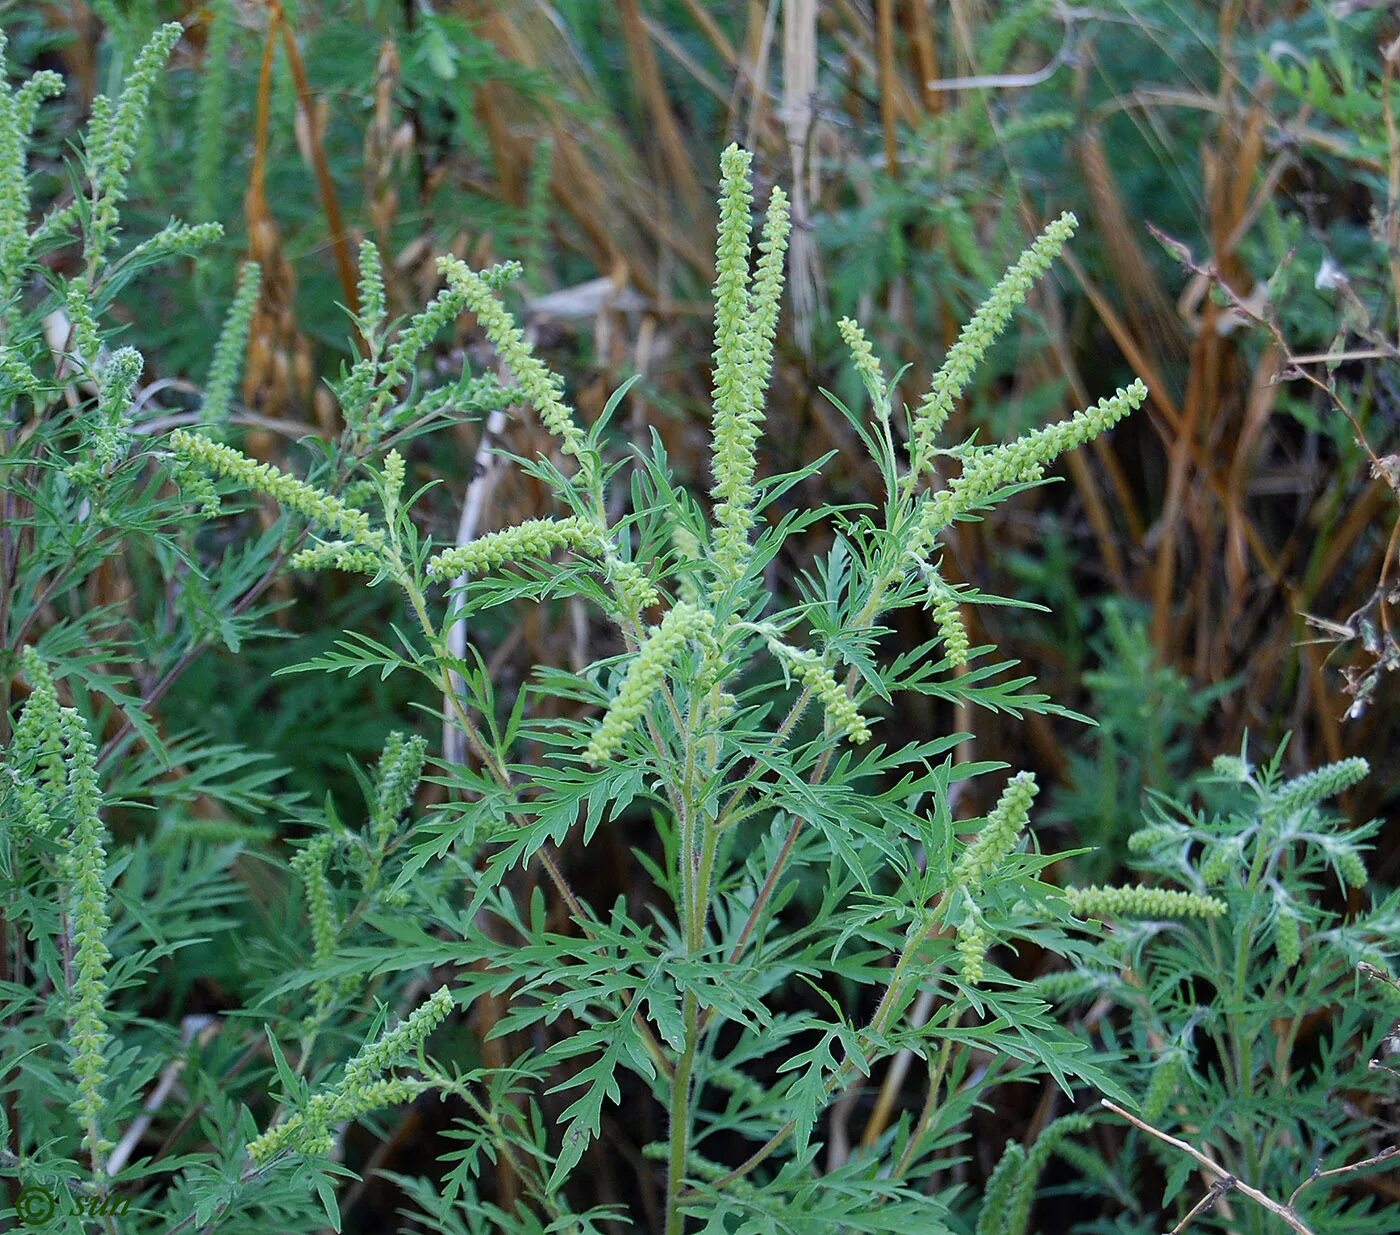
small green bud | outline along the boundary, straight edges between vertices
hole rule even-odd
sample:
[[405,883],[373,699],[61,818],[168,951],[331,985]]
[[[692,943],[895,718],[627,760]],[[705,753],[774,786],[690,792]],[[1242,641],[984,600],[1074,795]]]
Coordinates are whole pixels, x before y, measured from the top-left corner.
[[1337,867],[1346,885],[1354,889],[1362,889],[1366,887],[1369,880],[1365,862],[1355,848],[1349,843],[1343,841],[1336,846],[1334,855]]
[[1280,966],[1285,969],[1291,969],[1298,964],[1301,956],[1301,937],[1299,921],[1292,909],[1285,903],[1280,903],[1277,908],[1274,920],[1273,933],[1275,950]]
[[876,405],[877,412],[887,416],[889,410],[885,404],[886,392],[886,380],[879,361],[875,356],[872,347],[859,324],[850,318],[844,317],[838,321],[838,330],[850,351],[856,368]]
[[1240,869],[1244,863],[1243,852],[1237,839],[1230,838],[1217,841],[1209,846],[1199,867],[1199,873],[1202,880],[1208,887],[1217,887],[1225,883],[1231,872]]
[[1131,834],[1128,840],[1128,850],[1135,854],[1142,854],[1184,840],[1185,832],[1179,825],[1169,824],[1160,824],[1141,829]]
[[974,919],[970,922],[961,924],[957,929],[956,949],[963,981],[969,985],[978,985],[984,976],[984,964],[987,942],[986,933],[980,919]]
[[1249,767],[1243,759],[1237,756],[1220,755],[1214,759],[1212,765],[1213,770],[1218,776],[1243,783],[1249,777]]

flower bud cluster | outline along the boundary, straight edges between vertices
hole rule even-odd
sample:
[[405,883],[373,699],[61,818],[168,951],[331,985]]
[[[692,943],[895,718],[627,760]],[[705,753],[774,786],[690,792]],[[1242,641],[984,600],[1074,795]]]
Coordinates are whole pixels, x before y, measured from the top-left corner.
[[562,519],[537,518],[527,520],[518,525],[479,537],[465,545],[444,551],[429,560],[427,571],[430,578],[439,579],[483,573],[507,563],[527,558],[547,558],[555,549],[566,548],[600,556],[604,553],[604,537],[598,523],[590,518],[572,516]]
[[271,497],[283,506],[336,531],[363,549],[382,551],[386,545],[384,533],[372,528],[368,515],[319,489],[284,473],[273,465],[256,462],[232,448],[198,434],[176,429],[169,438],[169,444],[178,457],[213,474],[234,480],[246,487]]
[[123,347],[110,355],[103,366],[96,409],[85,418],[85,426],[91,429],[83,443],[83,458],[68,468],[68,475],[76,484],[93,484],[110,473],[125,452],[131,428],[130,412],[134,390],[144,368],[144,361],[140,352],[130,347]]
[[1370,770],[1367,760],[1359,757],[1352,757],[1320,768],[1285,782],[1272,797],[1269,808],[1271,812],[1283,815],[1291,814],[1336,796],[1364,778]]
[[1011,778],[975,839],[964,851],[954,868],[953,879],[956,884],[972,889],[979,888],[1014,850],[1028,821],[1031,803],[1038,792],[1038,786],[1033,774],[1023,771]]
[[563,402],[561,396],[562,380],[548,370],[533,353],[518,325],[496,298],[489,281],[457,258],[441,258],[438,263],[449,284],[473,314],[546,428],[560,440],[562,450],[584,463],[590,453],[583,433],[574,421],[573,413]]
[[226,424],[245,354],[250,323],[261,292],[261,267],[255,262],[244,262],[239,272],[235,291],[214,350],[200,413],[200,425],[207,429],[220,429]]
[[1003,276],[961,332],[934,378],[930,390],[912,416],[910,445],[911,469],[920,475],[932,462],[935,439],[982,358],[1024,301],[1034,283],[1051,264],[1078,225],[1075,216],[1067,212],[1051,223]]
[[1218,917],[1226,913],[1227,905],[1219,899],[1190,892],[1141,887],[1091,887],[1084,888],[1065,888],[1065,895],[1070,911],[1079,918],[1098,918],[1128,916],[1155,918],[1178,917]]
[[382,847],[393,833],[399,818],[410,805],[422,774],[427,748],[427,740],[418,734],[407,738],[400,732],[392,732],[386,741],[379,765],[378,785],[371,815],[371,825],[376,844]]
[[664,680],[677,656],[688,641],[709,638],[713,629],[713,617],[708,611],[679,602],[667,614],[660,625],[652,629],[628,667],[618,691],[584,752],[584,758],[591,766],[597,766],[613,756]]
[[341,1080],[334,1089],[312,1096],[301,1112],[272,1127],[247,1145],[247,1152],[255,1163],[264,1163],[287,1149],[311,1156],[328,1152],[332,1145],[331,1126],[374,1110],[409,1101],[427,1087],[423,1081],[384,1075],[389,1069],[402,1064],[419,1050],[433,1030],[445,1020],[452,1007],[451,994],[444,985],[399,1025],[365,1046],[347,1063]]
[[1147,396],[1146,386],[1138,379],[1128,387],[1065,420],[1026,434],[1012,442],[978,451],[965,460],[962,474],[926,502],[907,542],[906,557],[915,561],[925,556],[938,534],[960,516],[985,503],[997,490],[1011,485],[1033,482],[1043,477],[1045,467],[1061,453],[1089,441],[1140,406]]
[[1246,869],[1243,847],[1239,839],[1232,837],[1222,839],[1210,845],[1203,855],[1198,871],[1202,881],[1207,887],[1217,887],[1223,885],[1232,871]]

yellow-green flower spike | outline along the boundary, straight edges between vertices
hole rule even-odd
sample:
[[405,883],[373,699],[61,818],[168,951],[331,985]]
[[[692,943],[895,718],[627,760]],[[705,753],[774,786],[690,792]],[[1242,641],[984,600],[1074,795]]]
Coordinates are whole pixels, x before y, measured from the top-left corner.
[[924,557],[940,532],[960,516],[976,508],[1002,487],[1036,481],[1043,477],[1045,468],[1060,454],[1092,439],[1143,404],[1148,389],[1137,379],[1126,388],[1065,420],[1029,433],[1009,443],[979,451],[965,461],[962,474],[926,501],[906,543],[906,559],[918,560]]
[[261,268],[256,262],[245,262],[239,272],[235,292],[214,350],[203,403],[200,410],[200,424],[206,428],[219,428],[226,424],[235,389],[243,366],[250,323],[261,291]]
[[1051,264],[1078,225],[1075,216],[1067,212],[1051,223],[1003,276],[959,335],[933,380],[930,391],[912,416],[910,449],[911,469],[915,475],[921,474],[931,463],[936,438],[977,366],[1019,306],[1023,304],[1033,284]]
[[366,1044],[346,1066],[341,1080],[333,1089],[314,1095],[300,1113],[269,1129],[246,1146],[247,1153],[255,1163],[262,1163],[289,1149],[308,1155],[325,1154],[332,1143],[329,1128],[335,1123],[351,1119],[367,1111],[408,1101],[424,1088],[423,1082],[384,1075],[389,1069],[407,1062],[451,1011],[452,997],[444,985],[399,1025],[385,1032],[376,1042]]
[[979,888],[1014,850],[1028,821],[1031,803],[1038,792],[1038,786],[1033,773],[1021,772],[1011,778],[982,828],[954,866],[953,883],[972,889]]
[[590,469],[594,464],[583,433],[574,420],[573,413],[561,399],[562,380],[548,370],[533,353],[518,325],[496,298],[488,281],[458,258],[441,258],[438,264],[450,285],[476,317],[482,329],[547,429],[560,440],[562,450]]
[[839,683],[832,669],[813,651],[791,647],[770,633],[767,640],[770,649],[787,670],[793,673],[803,685],[815,695],[822,705],[828,722],[833,728],[857,744],[862,744],[872,736],[867,724],[844,687]]
[[747,414],[756,426],[761,422],[764,400],[771,374],[773,351],[784,280],[784,261],[790,229],[788,202],[783,189],[775,186],[771,192],[749,299],[749,352],[747,390]]
[[47,810],[55,809],[61,802],[66,791],[68,774],[64,756],[65,741],[62,720],[62,711],[52,677],[43,658],[33,646],[25,646],[20,655],[20,661],[31,692],[16,724],[10,756],[21,760],[34,759]]
[[838,321],[838,330],[852,354],[853,362],[875,405],[875,411],[881,418],[888,417],[887,383],[880,363],[874,354],[873,349],[860,325],[852,319],[844,317]]
[[107,99],[103,108],[93,107],[93,121],[89,131],[88,162],[94,200],[85,239],[84,258],[90,272],[111,245],[118,218],[118,208],[125,195],[131,164],[148,111],[149,98],[164,65],[184,31],[180,23],[173,21],[157,28],[139,54],[114,107]]
[[384,558],[374,550],[363,548],[349,541],[338,540],[323,542],[295,552],[289,560],[289,566],[295,570],[312,570],[335,569],[347,572],[376,576],[386,565]]
[[871,732],[847,691],[837,680],[831,668],[813,653],[805,653],[794,666],[795,673],[805,686],[813,691],[821,702],[829,722],[836,730],[843,733],[854,743],[862,744],[869,740]]
[[362,548],[382,551],[386,543],[383,533],[371,527],[368,515],[319,489],[282,472],[273,465],[256,462],[232,448],[213,441],[201,435],[175,429],[169,439],[169,445],[178,457],[210,473],[237,481],[245,487],[271,497],[284,507],[337,531]]
[[757,431],[750,399],[753,337],[750,326],[749,269],[752,195],[750,177],[751,154],[732,144],[721,156],[721,188],[716,256],[715,326],[712,379],[712,472],[716,522],[716,564],[721,582],[729,582],[737,575],[754,521],[752,485]]
[[327,874],[327,865],[334,841],[330,833],[321,833],[291,859],[290,866],[302,882],[313,939],[313,958],[317,964],[326,963],[334,957],[338,930],[333,911],[331,886]]
[[27,162],[30,141],[39,105],[46,98],[59,96],[65,86],[61,75],[48,70],[37,73],[12,93],[9,87],[5,55],[6,41],[0,31],[0,303],[8,301],[15,291],[30,252],[31,240],[29,229],[30,199]]
[[555,549],[565,548],[600,556],[603,552],[603,536],[598,523],[590,518],[573,516],[562,519],[529,519],[518,525],[480,537],[463,546],[447,550],[433,557],[426,568],[430,578],[439,579],[483,573],[506,563],[528,558],[548,558]]
[[984,976],[984,965],[987,942],[986,932],[979,918],[974,918],[958,926],[955,948],[958,956],[961,975],[964,982],[969,985],[978,985]]
[[69,355],[76,358],[83,370],[90,373],[95,370],[101,346],[99,331],[89,300],[89,289],[84,278],[75,278],[67,281],[64,288],[65,300],[65,310],[70,325],[68,351]]
[[69,1040],[78,1092],[72,1109],[84,1131],[84,1140],[95,1162],[107,1143],[101,1135],[100,1119],[105,1107],[104,1089],[107,1078],[106,1050],[109,1039],[106,1014],[108,950],[105,939],[110,922],[107,907],[105,829],[100,814],[102,799],[96,772],[96,750],[88,729],[76,710],[63,708],[60,715],[68,766],[68,801],[74,822],[64,865],[68,884],[72,958],[71,1001]]
[[1299,963],[1302,948],[1300,927],[1298,918],[1287,903],[1281,901],[1277,908],[1273,929],[1273,935],[1276,955],[1280,965],[1285,969],[1291,969]]
[[661,685],[680,651],[689,640],[708,638],[713,628],[713,617],[709,612],[681,602],[669,611],[658,627],[653,628],[629,665],[617,694],[609,705],[583,754],[587,763],[596,767],[614,755]]
[[375,342],[384,325],[386,316],[386,294],[379,251],[375,243],[367,239],[361,243],[359,251],[359,268],[357,288],[359,304],[359,321],[367,341]]
[[1065,896],[1071,912],[1079,918],[1105,918],[1131,916],[1154,918],[1181,917],[1219,917],[1227,911],[1227,905],[1219,899],[1190,892],[1140,887],[1100,887],[1072,888],[1065,889]]
[[715,548],[716,586],[722,588],[741,575],[748,550],[748,535],[754,524],[756,453],[770,373],[783,281],[783,262],[790,226],[786,196],[778,187],[772,191],[751,290],[749,286],[750,191],[749,170],[751,155],[732,145],[721,158],[722,183],[717,258],[715,348],[713,374],[712,465],[716,523]]
[[1270,813],[1287,814],[1318,804],[1337,795],[1363,779],[1371,771],[1365,758],[1353,757],[1323,767],[1288,781],[1279,788],[1270,805]]
[[1142,1119],[1153,1124],[1165,1111],[1177,1089],[1177,1085],[1184,1063],[1181,1048],[1174,1048],[1167,1051],[1156,1063],[1152,1070],[1152,1079],[1142,1104]]
[[630,614],[636,614],[658,603],[660,596],[648,575],[635,563],[622,559],[610,541],[603,540],[603,558],[608,577],[616,589],[626,611]]
[[1014,1202],[1019,1182],[1026,1169],[1027,1153],[1020,1143],[1008,1140],[1005,1145],[1002,1155],[984,1187],[981,1210],[974,1235],[1006,1235],[1009,1212]]
[[939,577],[936,571],[930,570],[929,603],[936,628],[943,643],[949,667],[959,668],[967,665],[970,646],[967,630],[962,616],[960,599],[956,591]]
[[346,1066],[343,1080],[335,1092],[337,1102],[352,1101],[356,1091],[378,1080],[388,1069],[404,1062],[421,1047],[433,1030],[446,1019],[452,1008],[453,1002],[449,989],[444,985],[397,1026],[387,1031],[375,1042],[364,1046]]

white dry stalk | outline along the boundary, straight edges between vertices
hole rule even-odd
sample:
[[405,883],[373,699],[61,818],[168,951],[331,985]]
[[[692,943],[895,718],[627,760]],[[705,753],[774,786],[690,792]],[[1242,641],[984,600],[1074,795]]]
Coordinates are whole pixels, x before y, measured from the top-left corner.
[[[106,1174],[116,1176],[122,1169],[146,1133],[154,1116],[168,1099],[186,1062],[185,1058],[179,1057],[171,1060],[162,1071],[157,1084],[143,1103],[142,1113],[131,1123],[106,1162]],[[192,1014],[183,1017],[181,1023],[181,1047],[187,1047],[197,1036],[202,1042],[217,1031],[220,1023],[217,1017],[205,1014]]]
[[805,355],[812,355],[812,324],[818,309],[817,255],[809,222],[808,202],[816,197],[816,166],[809,157],[815,114],[817,49],[817,0],[787,0],[784,6],[783,81],[783,105],[779,114],[785,128],[791,165],[791,228],[788,257],[788,285],[792,299],[795,337]]
[[[476,538],[486,506],[499,474],[500,467],[495,445],[504,431],[508,413],[503,409],[492,409],[473,458],[472,475],[464,500],[457,529],[456,546],[461,549]],[[467,619],[462,613],[467,577],[459,574],[449,585],[445,622],[448,651],[455,661],[465,660],[467,646]],[[443,752],[446,763],[460,764],[466,761],[465,736],[454,722],[456,710],[451,696],[445,696],[443,704]],[[463,706],[463,679],[453,668],[450,672],[450,686]],[[533,342],[531,331],[527,330],[527,340]]]

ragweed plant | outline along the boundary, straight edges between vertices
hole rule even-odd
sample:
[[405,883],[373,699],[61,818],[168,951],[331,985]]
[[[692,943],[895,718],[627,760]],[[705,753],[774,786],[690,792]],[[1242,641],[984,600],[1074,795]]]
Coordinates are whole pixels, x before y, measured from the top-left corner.
[[[480,1204],[479,1155],[506,1152],[521,1204],[493,1215],[501,1229],[531,1229],[531,1210],[577,1230],[593,1219],[567,1211],[567,1185],[625,1088],[654,1098],[654,1134],[638,1148],[663,1165],[660,1205],[668,1233],[701,1219],[716,1231],[821,1201],[826,1220],[874,1229],[943,1228],[955,1209],[951,1195],[913,1188],[963,1126],[967,1105],[988,1084],[1040,1074],[1105,1079],[995,960],[995,949],[1023,938],[1083,949],[1071,904],[1036,877],[1050,861],[1026,842],[1035,779],[1015,775],[986,820],[953,821],[946,804],[951,783],[996,768],[952,762],[957,733],[896,743],[881,735],[881,711],[906,691],[1007,708],[1049,709],[966,642],[932,558],[945,528],[1040,480],[1057,455],[1107,429],[1144,399],[1138,382],[1069,419],[1002,446],[936,446],[943,418],[980,358],[1074,226],[1059,219],[994,291],[950,355],[928,399],[904,416],[908,453],[897,444],[890,390],[855,324],[845,328],[873,404],[870,418],[842,409],[885,477],[886,504],[878,517],[826,508],[771,523],[766,508],[825,461],[769,479],[757,468],[788,224],[782,190],[774,190],[754,255],[748,154],[724,152],[717,253],[711,513],[675,483],[658,442],[631,460],[630,506],[619,516],[607,423],[624,390],[593,425],[582,425],[498,298],[513,269],[476,273],[454,258],[440,262],[446,290],[392,342],[367,321],[369,349],[341,390],[355,441],[379,442],[403,369],[396,352],[425,323],[469,309],[515,380],[514,395],[554,437],[555,455],[516,463],[555,494],[560,513],[441,549],[417,532],[395,453],[371,474],[372,502],[360,508],[193,432],[168,441],[179,466],[267,495],[311,524],[313,537],[293,565],[353,570],[401,591],[415,626],[395,631],[396,646],[356,633],[303,669],[417,673],[443,695],[469,757],[439,777],[450,797],[412,838],[395,891],[419,906],[412,915],[367,911],[362,923],[383,933],[354,953],[359,968],[383,975],[462,965],[459,998],[510,997],[498,1032],[544,1034],[545,1046],[513,1061],[503,1090],[487,1072],[470,1079],[495,1090],[502,1108],[459,1129],[471,1145],[440,1194],[416,1193],[438,1223],[468,1222]],[[480,656],[453,656],[448,625],[492,606],[583,597],[613,629],[617,651],[581,672],[547,671],[512,700],[501,700]],[[657,840],[636,852],[671,912],[648,929],[621,909],[599,913],[571,888],[557,848],[641,813],[651,815]],[[867,1120],[866,1150],[819,1172],[817,1131],[836,1097],[907,1051],[927,1059],[930,1075],[924,1110]],[[347,969],[323,873],[331,850],[320,840],[296,858],[313,914],[319,1012],[330,1017],[332,976]],[[823,517],[837,526],[836,546],[788,604],[767,593],[763,571],[795,529]],[[336,1093],[249,1149],[264,1171],[321,1155]],[[937,637],[913,653],[882,664],[877,647],[890,613],[923,603],[934,609]],[[525,916],[509,891],[511,869],[538,862],[569,916],[563,933],[536,906]],[[789,937],[776,916],[806,872],[824,871],[828,885],[809,927]],[[512,1091],[578,1091],[555,1110],[556,1136],[522,1108]],[[447,864],[467,886],[466,904],[426,890],[417,873]],[[925,482],[934,451],[961,466],[946,487],[930,493]],[[531,702],[545,695],[578,701],[578,714],[538,720]],[[811,983],[823,1001],[794,1011],[793,991]],[[1171,911],[1214,911],[1214,901],[1186,898]],[[973,1077],[973,1055],[990,1051],[1000,1062]],[[442,620],[441,582],[460,592]]]
[[[1327,804],[1368,775],[1367,762],[1354,757],[1290,779],[1280,774],[1283,750],[1257,767],[1243,756],[1219,758],[1203,786],[1204,810],[1163,801],[1128,844],[1143,879],[1172,886],[1068,893],[1077,913],[1114,923],[1107,957],[1043,980],[1041,990],[1066,1010],[1090,1001],[1121,1008],[1123,1019],[1102,1022],[1120,1064],[1112,1070],[1135,1095],[1137,1116],[1150,1128],[1133,1132],[1116,1163],[1075,1158],[1112,1196],[1132,1199],[1116,1230],[1159,1231],[1165,1227],[1236,1232],[1311,1231],[1316,1235],[1392,1228],[1398,1211],[1350,1196],[1343,1188],[1393,1155],[1394,1132],[1368,1110],[1363,1094],[1394,1092],[1394,1074],[1383,1065],[1395,1015],[1395,990],[1379,977],[1394,969],[1400,904],[1394,896],[1352,914],[1345,903],[1368,885],[1364,856],[1378,822],[1346,830]],[[1165,902],[1185,896],[1211,899],[1216,911],[1176,923],[1164,918]],[[1166,1185],[1160,1206],[1141,1180],[1143,1153],[1161,1163]],[[1183,1141],[1223,1169],[1216,1173],[1150,1131]],[[1274,1208],[1233,1187],[1232,1179],[1258,1191]]]

